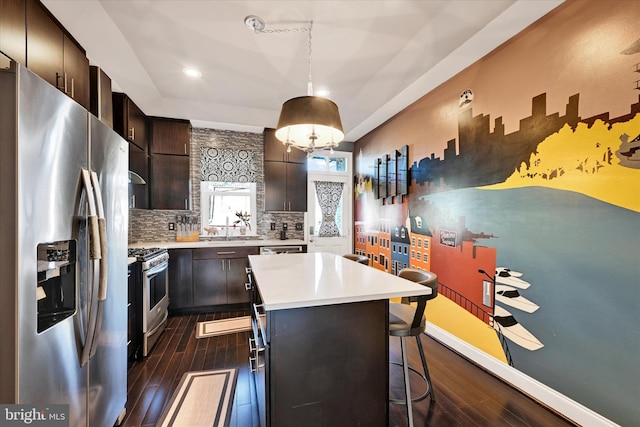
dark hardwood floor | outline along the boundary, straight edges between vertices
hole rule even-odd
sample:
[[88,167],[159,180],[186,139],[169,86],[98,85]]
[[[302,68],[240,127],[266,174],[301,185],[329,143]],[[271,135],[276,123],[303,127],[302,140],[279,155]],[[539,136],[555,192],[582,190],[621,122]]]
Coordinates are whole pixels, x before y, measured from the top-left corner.
[[[258,427],[254,387],[248,366],[248,332],[201,339],[195,339],[196,322],[250,314],[247,312],[223,312],[221,313],[179,316],[170,318],[166,329],[150,356],[141,361],[137,361],[129,368],[127,414],[122,425],[136,427],[155,426],[183,374],[188,371],[234,367],[240,368],[231,422],[232,427]],[[432,405],[428,398],[414,405],[414,421],[416,426],[532,426],[573,426],[570,422],[555,414],[426,335],[423,340],[428,365],[435,390],[436,402]],[[407,426],[405,406],[392,404],[389,408],[389,426]],[[390,382],[392,396],[401,397],[403,392],[401,367],[391,367]],[[411,366],[420,366],[415,340],[409,339],[409,358]],[[400,360],[400,347],[398,338],[390,337],[390,360]],[[420,381],[416,375],[414,394],[422,391]]]

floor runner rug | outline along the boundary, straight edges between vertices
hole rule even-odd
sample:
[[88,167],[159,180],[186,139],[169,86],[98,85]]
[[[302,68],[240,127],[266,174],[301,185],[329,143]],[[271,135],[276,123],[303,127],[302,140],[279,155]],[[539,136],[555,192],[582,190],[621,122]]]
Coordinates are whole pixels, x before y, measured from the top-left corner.
[[237,369],[226,369],[222,370],[209,370],[188,372],[184,374],[157,426],[164,427],[227,427],[230,420],[237,379]]
[[213,336],[247,331],[251,329],[251,319],[248,315],[244,317],[241,317],[203,322],[198,322],[196,330],[196,338],[205,338]]

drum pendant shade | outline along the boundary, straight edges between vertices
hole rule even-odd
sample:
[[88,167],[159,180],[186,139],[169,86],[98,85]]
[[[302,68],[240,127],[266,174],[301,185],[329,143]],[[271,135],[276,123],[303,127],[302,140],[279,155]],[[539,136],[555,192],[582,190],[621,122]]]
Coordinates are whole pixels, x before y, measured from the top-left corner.
[[295,147],[307,152],[311,152],[317,149],[335,148],[344,138],[344,134],[337,104],[328,99],[315,96],[303,96],[290,99],[283,104],[275,136],[286,145]]

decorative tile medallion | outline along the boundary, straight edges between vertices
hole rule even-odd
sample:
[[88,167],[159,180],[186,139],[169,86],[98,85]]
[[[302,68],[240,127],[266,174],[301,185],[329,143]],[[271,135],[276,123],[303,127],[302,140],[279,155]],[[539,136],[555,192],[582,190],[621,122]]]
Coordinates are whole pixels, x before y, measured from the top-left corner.
[[201,181],[208,181],[233,182],[256,182],[255,157],[255,152],[247,150],[237,150],[225,148],[213,147],[201,147]]

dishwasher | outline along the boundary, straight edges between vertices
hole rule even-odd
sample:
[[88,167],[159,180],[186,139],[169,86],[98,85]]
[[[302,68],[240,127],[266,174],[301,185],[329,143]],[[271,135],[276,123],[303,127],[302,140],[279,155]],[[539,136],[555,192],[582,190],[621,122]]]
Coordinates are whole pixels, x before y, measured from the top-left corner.
[[285,254],[288,253],[306,253],[306,245],[296,245],[286,246],[270,246],[260,247],[260,254],[263,255]]

